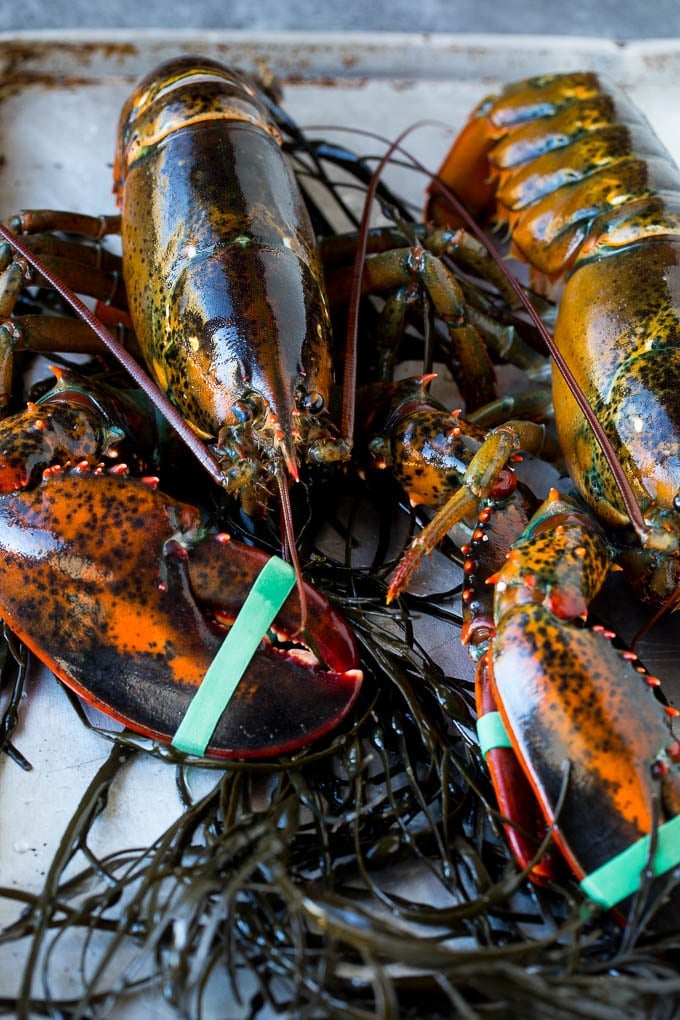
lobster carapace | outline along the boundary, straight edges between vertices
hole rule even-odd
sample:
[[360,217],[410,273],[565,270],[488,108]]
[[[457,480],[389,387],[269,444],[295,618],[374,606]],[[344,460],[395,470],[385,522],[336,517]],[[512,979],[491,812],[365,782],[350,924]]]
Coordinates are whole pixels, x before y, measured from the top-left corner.
[[345,460],[350,454],[328,417],[333,377],[329,320],[321,266],[309,218],[275,124],[254,85],[237,73],[211,61],[183,58],[158,68],[139,84],[122,110],[115,167],[115,188],[122,213],[123,269],[136,335],[154,377],[199,434],[213,441],[228,488],[238,491],[248,514],[264,507],[265,494],[281,463],[295,480],[300,460],[314,463]]

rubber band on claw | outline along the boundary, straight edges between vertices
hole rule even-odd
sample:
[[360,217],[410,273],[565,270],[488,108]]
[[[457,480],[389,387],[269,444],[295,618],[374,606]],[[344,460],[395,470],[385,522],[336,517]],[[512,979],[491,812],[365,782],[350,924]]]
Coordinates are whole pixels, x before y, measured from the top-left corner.
[[496,748],[512,748],[512,742],[499,712],[489,712],[479,717],[477,724],[477,735],[482,753],[485,758],[488,752]]
[[295,584],[295,572],[290,565],[277,557],[271,557],[258,575],[236,619],[208,670],[172,740],[172,747],[184,753],[200,756],[204,755],[220,717],[226,709],[261,641],[276,617]]
[[657,843],[653,859],[649,862],[650,844],[649,834],[643,837],[579,882],[581,889],[589,898],[604,908],[609,909],[635,893],[640,884],[640,873],[650,864],[654,877],[661,876],[680,864],[680,814],[659,827],[657,833]]

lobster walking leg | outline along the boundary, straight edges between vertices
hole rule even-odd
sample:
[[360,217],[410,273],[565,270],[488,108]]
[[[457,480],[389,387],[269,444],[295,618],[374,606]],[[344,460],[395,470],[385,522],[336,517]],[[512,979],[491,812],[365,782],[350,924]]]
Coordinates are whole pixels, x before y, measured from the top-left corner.
[[426,248],[404,248],[369,257],[364,266],[362,286],[369,293],[376,293],[383,290],[394,291],[405,283],[416,284],[424,288],[439,318],[447,330],[452,349],[452,356],[458,365],[457,380],[469,410],[492,401],[497,395],[495,375],[481,338],[474,327],[466,319],[465,299],[457,282],[441,260],[428,252]]
[[[362,264],[361,292],[368,295],[386,295],[378,340],[381,347],[380,376],[385,381],[393,378],[400,342],[403,338],[407,311],[421,306],[424,300],[445,332],[448,344],[441,346],[441,359],[451,368],[468,413],[493,401],[497,394],[495,373],[489,352],[523,368],[531,380],[545,379],[546,363],[544,355],[527,343],[514,324],[501,324],[497,306],[488,301],[486,292],[463,287],[458,278],[462,269],[497,287],[508,312],[517,305],[516,295],[487,253],[480,251],[481,245],[463,231],[437,230],[431,232],[422,228],[416,232],[417,243],[405,248],[400,234],[370,235],[369,253]],[[329,294],[332,300],[341,301],[348,299],[353,277],[346,265],[339,266],[332,262],[327,274]],[[326,243],[324,249],[334,261],[341,254],[352,254],[346,238],[338,247]],[[385,251],[381,247],[388,241],[394,245]]]
[[[91,354],[102,352],[102,345],[88,324],[81,320],[39,313],[16,314],[17,299],[28,282],[40,287],[44,282],[39,273],[27,274],[24,258],[12,257],[8,245],[3,245],[0,260],[0,407],[6,407],[10,401],[14,382],[14,357],[16,352]],[[114,318],[124,335],[126,349],[135,355],[139,354],[135,338],[124,326],[129,320],[126,310],[125,292],[114,260],[111,264],[96,251],[74,242],[55,241],[48,235],[31,235],[24,239],[34,256],[38,254],[43,269],[61,274],[62,279],[80,292],[96,299],[98,312],[115,302],[119,309]],[[25,230],[31,222],[29,213],[23,213],[13,225]]]
[[[44,209],[40,210],[24,210],[9,219],[7,225],[14,234],[23,238],[24,244],[70,289],[121,309],[128,308],[120,257],[103,246],[102,241],[105,237],[120,233],[120,216],[103,216],[96,217],[71,212]],[[40,285],[42,281],[38,271],[32,278],[33,285]]]

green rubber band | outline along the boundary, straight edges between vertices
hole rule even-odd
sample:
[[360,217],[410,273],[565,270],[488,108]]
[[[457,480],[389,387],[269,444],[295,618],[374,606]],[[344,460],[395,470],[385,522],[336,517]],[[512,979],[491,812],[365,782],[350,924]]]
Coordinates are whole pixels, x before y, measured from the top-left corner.
[[[580,887],[589,898],[604,908],[609,909],[636,892],[640,883],[640,874],[649,862],[650,838],[647,834],[618,855],[583,879],[580,883]],[[658,828],[655,853],[651,864],[653,876],[658,877],[680,864],[680,814]]]
[[172,747],[187,754],[203,755],[221,716],[232,698],[243,675],[261,642],[295,584],[295,572],[290,565],[277,557],[271,557],[256,578],[238,615],[200,684],[172,741]]
[[481,750],[485,757],[490,750],[497,748],[512,748],[512,743],[499,711],[491,711],[478,718],[477,725],[477,733]]

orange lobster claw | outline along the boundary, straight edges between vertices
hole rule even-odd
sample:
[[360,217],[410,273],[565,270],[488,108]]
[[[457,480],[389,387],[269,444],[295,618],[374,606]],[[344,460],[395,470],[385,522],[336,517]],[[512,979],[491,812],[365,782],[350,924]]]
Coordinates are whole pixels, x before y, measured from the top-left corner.
[[[198,509],[175,501],[142,482],[122,476],[72,475],[54,476],[35,490],[6,495],[0,502],[0,613],[36,655],[65,683],[94,706],[134,730],[162,742],[171,741],[252,584],[269,557],[255,549],[205,533]],[[305,585],[312,623],[303,645],[293,640],[300,618],[298,593],[292,591],[271,629],[275,637],[265,635],[214,730],[207,754],[228,757],[266,757],[290,752],[324,735],[345,717],[355,701],[361,684],[356,647],[347,625],[318,592]]]

